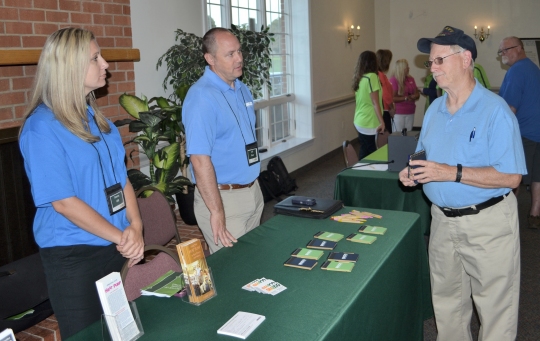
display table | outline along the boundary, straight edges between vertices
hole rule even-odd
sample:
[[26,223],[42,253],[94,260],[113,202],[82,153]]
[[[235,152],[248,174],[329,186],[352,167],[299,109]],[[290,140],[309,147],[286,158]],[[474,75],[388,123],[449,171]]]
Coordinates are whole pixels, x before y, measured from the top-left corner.
[[[357,169],[348,169],[337,175],[335,186],[334,199],[342,200],[345,205],[392,210],[398,211],[415,212],[420,215],[420,223],[424,234],[429,234],[431,219],[430,209],[431,203],[424,194],[421,185],[414,187],[406,187],[401,184],[398,172],[365,170]],[[386,162],[388,158],[387,144],[365,158],[360,162]]]
[[[233,248],[224,248],[207,258],[212,270],[218,295],[200,306],[194,306],[175,298],[139,297],[136,302],[145,333],[140,340],[235,340],[230,337],[217,334],[217,330],[239,310],[263,315],[267,318],[248,339],[255,340],[307,340],[423,340],[423,320],[432,317],[427,255],[417,213],[371,210],[371,212],[382,215],[383,219],[370,219],[369,222],[389,229],[370,246],[341,240],[334,251],[356,252],[360,259],[351,273],[334,272],[321,270],[320,266],[328,255],[328,250],[311,271],[282,266],[296,248],[305,246],[315,233],[323,230],[347,235],[358,230],[358,225],[325,220],[309,219],[277,215],[241,238]],[[245,291],[240,287],[260,277],[272,278],[289,288],[276,296]],[[101,340],[101,324],[96,323],[68,340]],[[348,213],[353,208],[347,207],[337,213]]]

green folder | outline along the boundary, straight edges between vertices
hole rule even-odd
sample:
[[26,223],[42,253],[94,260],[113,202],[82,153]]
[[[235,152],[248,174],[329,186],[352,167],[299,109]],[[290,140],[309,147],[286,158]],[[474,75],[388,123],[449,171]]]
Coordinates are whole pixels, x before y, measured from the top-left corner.
[[310,249],[306,248],[297,248],[291,255],[295,257],[312,259],[317,260],[325,253],[323,251]]
[[314,238],[331,241],[336,242],[340,241],[344,236],[344,235],[338,233],[328,232],[321,231],[314,235]]
[[368,244],[372,244],[377,238],[378,237],[363,234],[359,234],[353,233],[347,237],[347,240],[354,242]]
[[387,230],[387,228],[378,226],[363,225],[359,228],[358,232],[366,233],[371,234],[384,235],[384,234]]
[[343,262],[329,261],[325,261],[321,267],[321,269],[326,270],[332,271],[351,272],[355,265],[355,263],[351,262]]

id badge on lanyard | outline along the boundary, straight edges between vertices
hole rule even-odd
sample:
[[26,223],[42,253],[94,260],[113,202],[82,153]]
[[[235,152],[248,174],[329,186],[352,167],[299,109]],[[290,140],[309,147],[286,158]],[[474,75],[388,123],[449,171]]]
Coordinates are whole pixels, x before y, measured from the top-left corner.
[[258,149],[257,142],[253,142],[253,143],[246,145],[246,152],[248,164],[250,166],[260,162],[259,153]]
[[118,183],[105,189],[106,199],[109,210],[111,216],[121,211],[126,207],[124,194],[121,185]]

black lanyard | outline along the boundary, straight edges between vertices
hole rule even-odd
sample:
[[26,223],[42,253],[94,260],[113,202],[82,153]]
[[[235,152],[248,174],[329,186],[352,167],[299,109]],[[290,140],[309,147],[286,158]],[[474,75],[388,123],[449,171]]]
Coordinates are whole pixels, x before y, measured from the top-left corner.
[[[239,122],[239,120],[231,105],[223,92],[221,92],[227,103],[232,113],[236,120],[240,130],[245,145],[247,145],[241,126]],[[247,110],[247,106],[245,106],[245,108],[247,115],[249,123],[250,130],[251,130],[254,141],[256,142],[256,139],[255,134],[252,128],[252,123],[249,116],[249,111]],[[241,86],[238,91],[241,93],[244,102],[244,106],[246,103],[245,98],[242,91],[242,90]]]
[[[109,155],[115,183],[117,183],[114,167],[110,150],[106,141],[97,123],[97,121],[93,115],[93,117],[94,121],[103,141],[105,144]],[[105,174],[103,167],[102,162],[99,151],[98,150],[92,142],[91,145],[96,151],[97,152],[103,179],[104,187],[107,188],[106,182],[104,174]]]

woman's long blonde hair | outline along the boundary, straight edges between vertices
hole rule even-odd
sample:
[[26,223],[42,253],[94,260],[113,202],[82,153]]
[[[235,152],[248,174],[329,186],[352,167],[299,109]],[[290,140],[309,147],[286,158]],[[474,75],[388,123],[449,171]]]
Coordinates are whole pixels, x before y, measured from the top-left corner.
[[98,126],[101,132],[110,133],[110,127],[106,118],[98,109],[93,92],[86,95],[84,84],[90,61],[90,42],[96,38],[91,31],[79,28],[64,28],[55,32],[48,37],[44,46],[38,63],[30,100],[25,113],[25,122],[35,109],[42,103],[52,110],[57,120],[75,135],[87,142],[95,142],[101,139],[91,134],[89,127],[87,111],[87,104],[93,108]]
[[404,92],[405,81],[406,79],[407,74],[405,70],[408,66],[408,63],[406,59],[400,59],[396,61],[396,63],[394,73],[394,77],[397,79],[398,83],[398,95],[402,96]]

